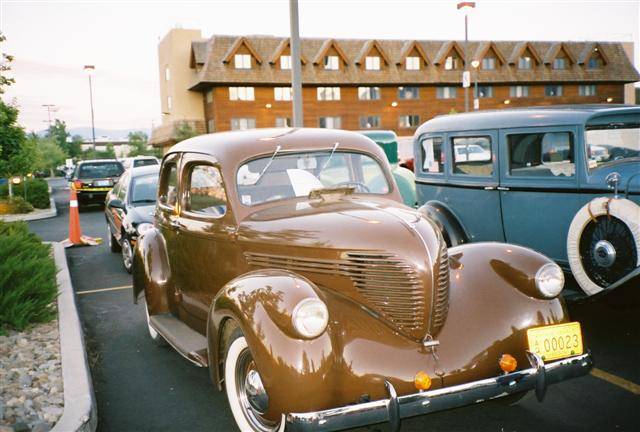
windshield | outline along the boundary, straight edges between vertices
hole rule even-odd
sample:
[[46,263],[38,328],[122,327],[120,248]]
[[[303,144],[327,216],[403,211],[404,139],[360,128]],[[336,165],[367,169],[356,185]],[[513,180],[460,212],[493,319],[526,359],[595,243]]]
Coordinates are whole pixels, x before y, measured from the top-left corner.
[[640,157],[640,124],[636,123],[613,123],[608,125],[596,126],[588,126],[585,135],[586,152],[588,159],[588,166],[590,170],[594,170],[606,165],[620,161],[627,160]]
[[254,205],[270,201],[306,196],[313,190],[341,187],[353,187],[356,193],[387,194],[390,189],[383,170],[376,160],[367,155],[353,152],[326,151],[289,154],[278,154],[269,165],[272,155],[251,161],[241,166],[237,173],[237,188],[241,202],[245,205]]
[[158,182],[158,174],[151,174],[134,178],[131,187],[132,191],[130,194],[130,204],[145,203],[155,203],[156,201]]
[[160,163],[155,159],[135,159],[133,162],[133,167],[139,167],[153,165],[157,165]]
[[82,163],[79,167],[78,178],[85,179],[90,179],[112,177],[119,177],[123,171],[122,165],[118,162],[92,162],[90,163]]

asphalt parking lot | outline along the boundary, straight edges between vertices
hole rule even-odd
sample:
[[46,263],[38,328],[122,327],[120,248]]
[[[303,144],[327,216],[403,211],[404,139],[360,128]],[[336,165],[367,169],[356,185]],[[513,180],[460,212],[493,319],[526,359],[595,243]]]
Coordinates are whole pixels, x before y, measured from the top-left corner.
[[[215,390],[209,380],[206,370],[193,366],[170,348],[156,346],[148,336],[143,307],[132,303],[131,276],[123,270],[119,255],[110,253],[106,242],[98,246],[69,249],[67,256],[87,341],[98,407],[98,430],[103,431],[226,431],[235,430],[235,424],[228,408],[225,395]],[[481,404],[403,421],[403,431],[443,430],[464,431],[636,431],[640,421],[640,287],[629,285],[597,301],[569,305],[571,316],[582,324],[585,344],[594,354],[597,369],[590,375],[551,387],[544,402],[540,405],[531,394],[516,406],[508,407],[499,403]],[[56,218],[30,222],[30,228],[45,241],[60,241],[68,235],[68,192],[64,180],[52,180],[52,184],[59,212]],[[80,213],[83,234],[96,237],[106,237],[106,225],[102,209],[96,208]],[[369,430],[387,430],[384,425]]]

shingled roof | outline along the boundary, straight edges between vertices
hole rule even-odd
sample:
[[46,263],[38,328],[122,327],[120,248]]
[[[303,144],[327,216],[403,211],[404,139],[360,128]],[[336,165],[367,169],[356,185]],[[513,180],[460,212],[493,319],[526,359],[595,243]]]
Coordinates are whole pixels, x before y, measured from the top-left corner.
[[[464,43],[460,41],[338,39],[306,38],[301,40],[301,53],[304,59],[313,60],[302,62],[302,81],[304,85],[343,85],[460,84],[460,70],[444,70],[441,63],[451,49],[457,49],[464,58]],[[640,76],[631,63],[620,42],[551,42],[529,41],[474,41],[469,43],[468,52],[470,59],[478,59],[491,48],[502,63],[494,70],[479,70],[480,79],[483,83],[562,82],[634,82],[640,80]],[[278,54],[289,40],[273,36],[235,36],[215,35],[208,39],[192,41],[191,67],[196,69],[195,79],[191,86],[191,90],[200,90],[213,85],[243,84],[256,85],[288,85],[291,81],[291,72],[274,67]],[[256,58],[257,63],[253,69],[235,69],[232,62],[225,62],[233,51],[242,44],[246,45]],[[367,70],[357,65],[370,48],[375,46],[386,58],[386,66],[378,71]],[[427,64],[420,72],[404,70],[403,58],[414,45],[418,46],[420,52],[427,58]],[[340,71],[326,70],[322,67],[322,56],[333,46],[345,62]],[[568,69],[555,70],[548,66],[561,47],[571,60]],[[528,48],[536,59],[536,65],[530,70],[517,69],[517,58]],[[584,65],[596,47],[604,59],[605,66],[597,70],[587,70]]]

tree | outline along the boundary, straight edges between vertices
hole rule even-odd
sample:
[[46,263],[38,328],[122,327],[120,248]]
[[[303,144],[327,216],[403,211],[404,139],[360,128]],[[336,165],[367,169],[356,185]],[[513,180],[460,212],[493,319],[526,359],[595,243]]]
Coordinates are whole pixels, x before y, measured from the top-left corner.
[[73,135],[71,142],[68,142],[68,156],[71,158],[75,158],[79,157],[82,153],[82,145],[84,141],[81,135]]
[[[8,78],[5,73],[11,69],[10,64],[14,58],[13,56],[2,52],[0,60],[0,94],[4,94],[4,87],[7,87],[16,82],[13,78]],[[0,44],[2,44],[7,38],[0,32]]]
[[193,127],[186,121],[182,121],[177,127],[175,133],[176,142],[179,142],[195,136],[198,135],[197,134]]
[[53,139],[58,145],[62,149],[71,157],[77,156],[71,154],[71,148],[70,142],[67,141],[70,135],[66,129],[66,123],[56,118],[54,124],[49,127],[46,134],[47,137]]
[[29,137],[27,141],[34,141],[36,144],[36,156],[35,169],[42,171],[49,171],[50,176],[54,176],[55,171],[57,167],[64,164],[67,157],[67,155],[54,140],[47,138]]
[[143,155],[147,155],[151,152],[147,148],[147,142],[148,138],[146,134],[137,130],[136,132],[130,132],[128,136],[128,140],[129,150],[128,156],[132,157],[137,156]]
[[[25,157],[28,156],[28,151],[23,150],[26,140],[26,135],[24,129],[17,124],[17,119],[19,111],[18,107],[14,104],[7,104],[0,98],[0,177],[10,177],[15,175],[26,174],[28,168]],[[9,194],[12,195],[11,186],[11,182],[9,182]]]

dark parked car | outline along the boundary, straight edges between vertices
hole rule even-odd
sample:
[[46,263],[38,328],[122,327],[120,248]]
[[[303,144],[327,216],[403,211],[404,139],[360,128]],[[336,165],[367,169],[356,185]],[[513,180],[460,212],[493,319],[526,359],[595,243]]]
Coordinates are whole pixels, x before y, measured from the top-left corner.
[[105,203],[105,215],[107,222],[109,247],[112,252],[121,252],[124,268],[131,273],[133,252],[138,236],[147,229],[151,228],[156,202],[158,181],[159,165],[152,165],[127,170],[121,177],[118,182],[107,195]]
[[522,247],[496,243],[477,243],[448,249],[436,224],[404,205],[382,149],[365,136],[352,132],[322,129],[262,129],[211,134],[185,140],[171,148],[163,159],[154,225],[138,238],[133,265],[134,300],[143,294],[149,332],[154,341],[165,341],[198,366],[207,366],[215,386],[225,390],[234,417],[241,431],[274,431],[286,427],[293,431],[338,430],[388,421],[396,431],[401,419],[505,396],[513,401],[532,389],[541,401],[548,385],[588,373],[592,365],[590,353],[583,351],[580,324],[570,321],[560,293],[564,280],[561,268],[543,255]]
[[532,248],[552,258],[567,271],[571,271],[583,292],[566,294],[588,296],[612,289],[640,274],[640,108],[635,106],[575,105],[478,112],[437,117],[423,124],[416,132],[414,140],[417,190],[421,211],[437,222],[451,246],[470,242],[504,241]]
[[87,160],[78,162],[70,178],[70,180],[77,193],[79,208],[89,204],[103,204],[107,193],[111,190],[113,186],[124,171],[124,168],[120,161],[109,159],[104,159],[100,160]]

